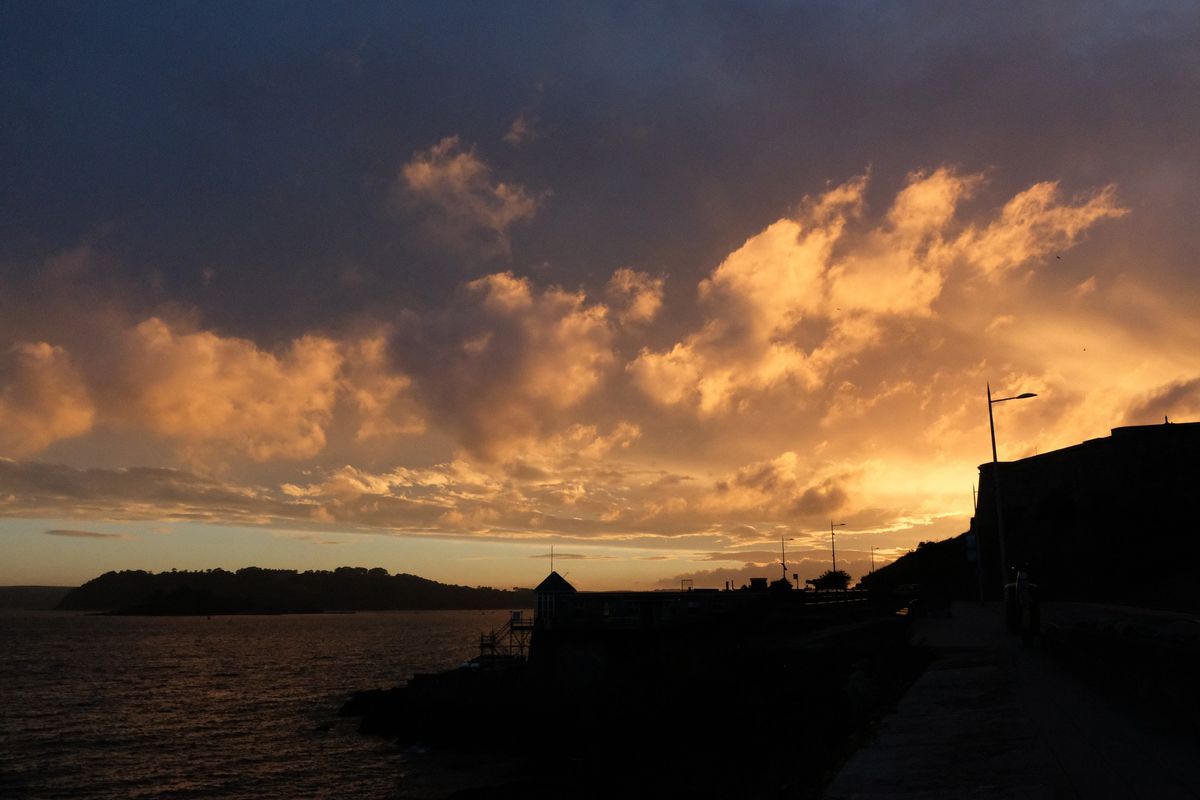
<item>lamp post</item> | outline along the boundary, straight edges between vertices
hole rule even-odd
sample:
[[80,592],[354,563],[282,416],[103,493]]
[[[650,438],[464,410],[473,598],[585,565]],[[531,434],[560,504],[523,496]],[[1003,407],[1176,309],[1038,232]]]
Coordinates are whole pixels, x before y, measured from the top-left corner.
[[785,539],[785,537],[781,536],[781,557],[782,577],[785,583],[787,582],[787,569],[786,558],[785,541],[795,537],[789,537],[789,539]]
[[871,566],[870,571],[873,575],[874,569],[874,555],[877,548],[873,545],[871,548]]
[[832,571],[837,573],[836,553],[835,530],[834,532],[835,527],[845,526],[845,523],[837,523],[836,526],[831,519],[830,523],[831,535],[831,542],[832,560],[833,566]]
[[1011,400],[1024,399],[1036,397],[1035,393],[1028,392],[1013,396],[993,399],[990,390],[990,382],[987,382],[987,392],[989,423],[993,461],[993,480],[997,520],[998,545],[1001,576],[1001,587],[1002,595],[1007,582],[1007,564],[1006,541],[1002,508],[999,472],[993,413],[991,408],[994,404]]

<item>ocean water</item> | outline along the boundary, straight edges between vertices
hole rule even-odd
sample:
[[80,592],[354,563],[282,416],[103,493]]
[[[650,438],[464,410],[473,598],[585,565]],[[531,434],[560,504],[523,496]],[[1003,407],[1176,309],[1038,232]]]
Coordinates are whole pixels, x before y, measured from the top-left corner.
[[479,633],[502,625],[507,611],[377,612],[329,615],[143,618],[89,616],[71,613],[0,611],[0,798],[365,798],[437,797],[447,787],[446,774],[456,772],[469,786],[471,771],[487,765],[435,763],[438,756],[355,733],[356,720],[338,719],[336,710],[353,690],[394,686],[414,673],[449,668],[476,654]]

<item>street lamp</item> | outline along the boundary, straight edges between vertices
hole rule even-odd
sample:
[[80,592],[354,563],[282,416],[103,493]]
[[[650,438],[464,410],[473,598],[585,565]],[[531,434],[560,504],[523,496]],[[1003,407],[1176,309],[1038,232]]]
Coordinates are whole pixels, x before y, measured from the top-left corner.
[[832,520],[830,521],[832,558],[833,566],[832,571],[837,572],[836,556],[835,527],[845,526],[845,523],[838,523],[835,525]]
[[994,423],[992,408],[994,404],[1011,400],[1026,399],[1036,397],[1035,393],[1028,392],[1013,396],[993,399],[990,390],[990,382],[987,382],[987,392],[989,423],[993,461],[993,480],[997,519],[1002,595],[1007,582],[1007,563],[1006,544],[1002,506],[997,452]]
[[785,541],[794,539],[794,537],[788,537],[786,540],[785,537],[781,536],[781,556],[782,576],[785,583],[787,582],[787,569],[786,558]]

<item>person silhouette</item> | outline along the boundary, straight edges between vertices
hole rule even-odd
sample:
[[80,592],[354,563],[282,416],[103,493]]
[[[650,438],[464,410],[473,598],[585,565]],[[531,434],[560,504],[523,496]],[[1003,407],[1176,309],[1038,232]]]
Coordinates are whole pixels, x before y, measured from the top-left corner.
[[1019,625],[1025,644],[1031,643],[1034,637],[1038,634],[1040,626],[1040,617],[1036,594],[1037,586],[1030,578],[1027,564],[1018,570],[1015,585],[1016,602],[1019,610]]

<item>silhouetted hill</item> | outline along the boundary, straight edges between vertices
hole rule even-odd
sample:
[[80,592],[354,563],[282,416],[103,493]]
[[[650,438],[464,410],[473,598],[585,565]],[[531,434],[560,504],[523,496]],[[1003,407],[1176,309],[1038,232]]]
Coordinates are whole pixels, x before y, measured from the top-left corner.
[[72,587],[30,586],[6,586],[0,588],[0,608],[30,610],[46,610],[55,608],[68,592],[72,591]]
[[936,542],[921,542],[916,549],[902,556],[895,561],[861,578],[860,585],[876,593],[890,595],[902,591],[901,586],[920,585],[922,594],[943,598],[978,599],[978,575],[967,559],[966,533],[956,537]]
[[[1012,581],[1019,566],[1029,573],[1042,599],[1113,603],[1197,613],[1200,609],[1200,582],[1192,552],[1196,528],[1195,494],[1200,475],[1200,423],[1169,423],[1115,428],[1112,435],[1014,461],[981,465],[978,507],[966,534],[939,542],[922,542],[916,550],[861,580],[864,587],[887,595],[909,584],[920,584],[923,592],[942,597],[977,599],[981,584],[986,597],[999,597],[1002,587],[994,470],[998,468],[1005,523],[1006,581]],[[975,552],[982,561],[980,571],[968,560],[970,536],[976,540]]]
[[296,571],[248,567],[232,572],[221,569],[154,573],[138,570],[106,573],[69,592],[56,607],[61,610],[98,610],[119,613],[156,615],[248,613],[287,613],[321,611],[516,608],[530,608],[533,604],[532,589],[504,590],[449,585],[406,574],[392,575],[382,568],[340,567],[332,571]]

